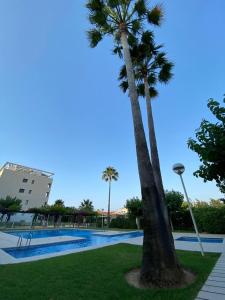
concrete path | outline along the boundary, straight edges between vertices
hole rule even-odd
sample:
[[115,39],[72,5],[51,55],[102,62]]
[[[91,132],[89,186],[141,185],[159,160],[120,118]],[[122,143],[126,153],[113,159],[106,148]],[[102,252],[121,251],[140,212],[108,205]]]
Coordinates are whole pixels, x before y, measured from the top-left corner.
[[196,299],[197,300],[225,300],[225,253],[223,253],[220,257],[215,266],[213,270],[209,276],[207,280],[201,289]]
[[[175,247],[177,250],[196,251],[200,251],[200,248],[198,242],[190,242],[177,240],[177,238],[185,236],[189,237],[191,236],[192,237],[196,235],[193,233],[173,233]],[[204,251],[206,252],[210,252],[221,253],[225,252],[225,235],[205,234],[201,234],[201,237],[212,238],[224,238],[223,243],[202,243]],[[123,242],[136,245],[143,245],[143,237],[135,237],[137,238],[132,238],[125,241]]]
[[[34,245],[51,244],[63,242],[80,240],[84,239],[83,237],[65,236],[53,236],[55,237],[51,237],[39,238],[31,239],[30,245]],[[4,232],[0,232],[0,248],[5,249],[3,248],[17,247],[18,239],[20,237],[5,233]],[[27,239],[23,237],[21,246],[26,246],[27,243]]]

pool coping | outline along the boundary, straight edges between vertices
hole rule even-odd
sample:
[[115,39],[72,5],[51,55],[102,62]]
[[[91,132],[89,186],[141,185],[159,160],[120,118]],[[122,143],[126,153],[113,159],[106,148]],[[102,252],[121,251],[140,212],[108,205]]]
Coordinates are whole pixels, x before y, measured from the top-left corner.
[[[115,241],[117,242],[104,243],[100,245],[94,246],[90,246],[82,248],[70,250],[61,251],[59,252],[55,252],[50,254],[38,255],[25,258],[15,258],[9,254],[4,251],[5,250],[0,249],[0,265],[11,264],[20,263],[31,262],[55,257],[67,255],[80,252],[92,250],[109,246],[115,245],[121,243],[121,241]],[[4,261],[1,260],[1,258],[4,258]]]

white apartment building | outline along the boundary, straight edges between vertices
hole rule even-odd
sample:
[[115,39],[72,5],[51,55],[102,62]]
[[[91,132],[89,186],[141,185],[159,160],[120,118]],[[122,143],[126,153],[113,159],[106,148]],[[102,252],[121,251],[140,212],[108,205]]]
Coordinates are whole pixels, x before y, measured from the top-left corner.
[[15,197],[22,200],[22,210],[27,210],[27,209],[36,207],[37,208],[47,204],[49,196],[51,189],[53,178],[53,173],[24,166],[9,162],[6,162],[0,170],[0,198],[6,198],[6,196]]

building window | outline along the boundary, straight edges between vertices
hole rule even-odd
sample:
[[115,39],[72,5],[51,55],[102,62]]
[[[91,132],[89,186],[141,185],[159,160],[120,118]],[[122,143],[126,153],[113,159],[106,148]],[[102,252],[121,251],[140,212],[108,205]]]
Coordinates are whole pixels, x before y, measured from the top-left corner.
[[51,188],[51,183],[48,183],[48,188]]
[[27,178],[23,178],[23,182],[25,183],[29,181],[28,180]]
[[49,192],[46,192],[46,196],[45,194],[46,198],[49,196]]
[[19,193],[24,193],[25,191],[25,189],[19,189]]
[[33,179],[31,183],[34,184],[35,180],[34,181]]
[[29,200],[26,200],[25,203],[27,206],[29,202]]
[[32,190],[28,190],[30,191],[27,193],[31,194],[32,192]]

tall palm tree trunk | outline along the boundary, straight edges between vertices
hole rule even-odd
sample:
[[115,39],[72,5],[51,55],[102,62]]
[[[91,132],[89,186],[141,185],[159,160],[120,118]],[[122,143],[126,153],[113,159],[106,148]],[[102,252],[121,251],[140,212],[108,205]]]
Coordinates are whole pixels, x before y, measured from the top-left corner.
[[109,189],[108,202],[108,206],[107,221],[107,225],[109,229],[110,221],[110,207],[111,193],[111,180],[109,180]]
[[143,283],[161,286],[173,284],[181,280],[183,273],[176,257],[172,236],[170,228],[167,224],[162,208],[161,201],[158,190],[156,186],[146,141],[142,119],[135,82],[132,64],[126,31],[121,31],[121,41],[126,68],[129,87],[129,94],[131,105],[133,120],[138,166],[143,203],[144,234],[143,245],[143,252],[140,278]]
[[156,138],[155,131],[154,122],[151,103],[151,99],[149,90],[149,86],[148,81],[146,76],[144,79],[145,93],[147,112],[148,125],[149,133],[149,140],[150,144],[151,160],[152,166],[155,182],[159,192],[160,198],[162,199],[163,203],[162,208],[164,212],[164,216],[166,220],[168,226],[170,225],[169,220],[167,208],[165,204],[165,196],[162,179],[158,151]]

